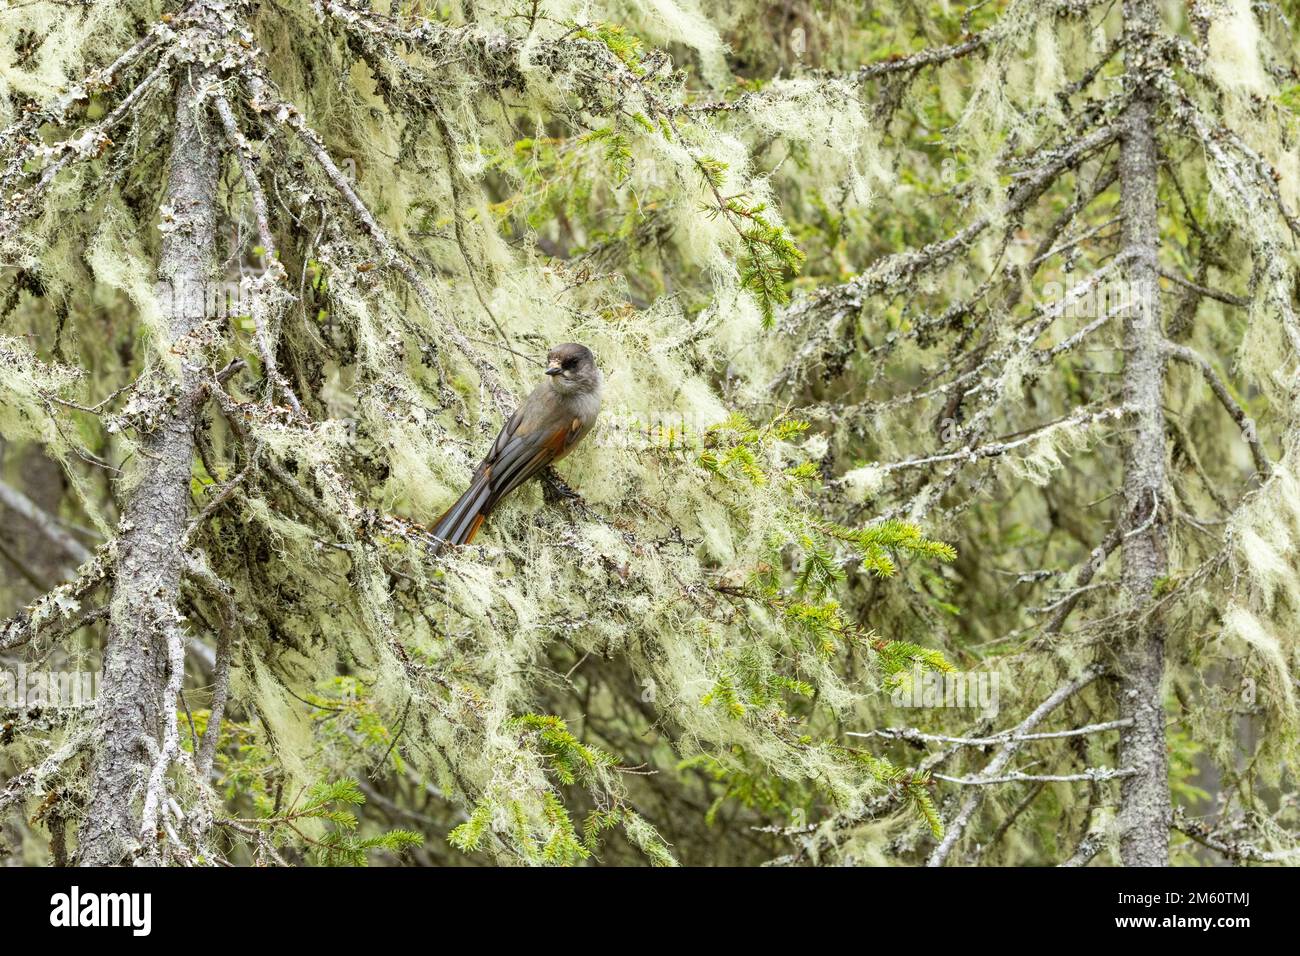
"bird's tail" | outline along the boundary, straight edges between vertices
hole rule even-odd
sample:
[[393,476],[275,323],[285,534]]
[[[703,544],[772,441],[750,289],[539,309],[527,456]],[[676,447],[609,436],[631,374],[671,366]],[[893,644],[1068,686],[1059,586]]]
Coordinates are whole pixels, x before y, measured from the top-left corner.
[[454,504],[444,513],[429,531],[435,540],[434,549],[436,553],[451,545],[460,545],[470,543],[490,511],[492,504],[491,497],[490,474],[485,468],[483,473],[476,475],[470,486]]

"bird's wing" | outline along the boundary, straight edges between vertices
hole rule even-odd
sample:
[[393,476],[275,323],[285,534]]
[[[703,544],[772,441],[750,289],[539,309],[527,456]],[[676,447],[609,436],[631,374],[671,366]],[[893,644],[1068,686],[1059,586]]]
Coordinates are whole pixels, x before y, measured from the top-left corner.
[[487,456],[476,470],[470,486],[458,501],[444,514],[435,527],[434,535],[450,543],[469,543],[486,516],[506,496],[564,455],[586,434],[590,427],[577,418],[563,418],[557,423],[552,409],[530,399],[513,414],[496,438]]
[[577,430],[565,423],[558,427],[541,427],[526,431],[521,425],[503,443],[500,437],[493,448],[493,454],[482,466],[489,480],[491,491],[487,504],[489,509],[514,490],[537,474],[569,450],[577,436]]

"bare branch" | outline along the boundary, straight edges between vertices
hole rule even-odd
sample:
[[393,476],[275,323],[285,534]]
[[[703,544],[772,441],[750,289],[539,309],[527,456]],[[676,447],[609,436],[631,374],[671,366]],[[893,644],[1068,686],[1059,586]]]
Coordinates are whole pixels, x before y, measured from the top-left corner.
[[107,610],[97,609],[87,612],[76,618],[72,616],[81,609],[81,601],[107,579],[113,564],[111,545],[105,545],[96,551],[89,561],[81,566],[73,580],[57,587],[37,600],[22,613],[0,624],[0,651],[7,651],[27,644],[36,638],[51,634],[57,639],[102,617]]
[[1236,836],[1224,835],[1200,820],[1189,819],[1182,807],[1174,809],[1172,824],[1173,828],[1206,847],[1222,854],[1230,859],[1247,862],[1286,862],[1300,859],[1300,847],[1276,851],[1262,850],[1253,844]]
[[1201,296],[1209,298],[1222,303],[1239,307],[1248,307],[1252,304],[1249,298],[1234,295],[1216,290],[1200,285],[1165,267],[1161,267],[1159,271],[1160,275]]
[[52,545],[77,564],[83,564],[91,560],[93,556],[89,550],[63,528],[56,518],[42,509],[23,493],[7,483],[0,481],[0,504],[19,515],[48,540]]
[[142,810],[139,841],[147,851],[155,842],[160,807],[167,798],[166,773],[180,751],[180,739],[176,705],[181,689],[184,676],[184,643],[183,634],[179,626],[172,626],[165,631],[167,650],[167,681],[164,694],[164,725],[162,745],[148,777]]
[[267,200],[254,166],[253,151],[238,125],[229,102],[221,92],[214,94],[214,104],[225,131],[227,140],[239,163],[243,180],[251,194],[265,271],[252,282],[252,314],[258,351],[268,383],[281,390],[295,412],[301,413],[301,406],[289,383],[280,373],[275,359],[282,313],[293,296],[287,291],[287,274],[279,258],[270,222]]
[[386,264],[400,273],[412,287],[429,316],[440,323],[445,333],[475,368],[501,413],[506,414],[513,409],[513,397],[501,382],[498,370],[483,357],[454,322],[447,318],[433,291],[375,218],[326,149],[318,134],[307,124],[298,109],[280,98],[270,80],[260,70],[253,68],[250,83],[254,110],[260,114],[268,114],[293,130],[309,154],[377,247]]
[[1057,775],[1036,775],[1013,772],[997,776],[976,777],[972,778],[952,777],[936,773],[932,775],[936,778],[959,785],[978,786],[1030,782],[1048,783],[1065,782],[1098,782],[1132,776],[1136,772],[1131,769],[1112,769],[1104,768],[1090,768],[1081,773]]
[[1067,738],[1095,734],[1128,726],[1130,722],[1126,720],[1115,720],[1067,730],[1026,734],[1017,734],[1013,729],[985,737],[957,737],[926,733],[913,728],[887,728],[864,732],[848,732],[846,736],[868,738],[875,737],[898,740],[949,743],[965,746],[989,746],[1013,741],[1020,742]]
[[[1061,704],[1088,686],[1105,672],[1100,665],[1092,665],[1083,671],[1080,675],[1057,689],[1026,717],[1015,729],[1016,734],[1027,734]],[[980,789],[974,789],[964,798],[956,816],[947,827],[943,840],[935,849],[927,861],[927,866],[936,867],[943,865],[972,819],[982,799]],[[1020,742],[1012,739],[1002,744],[998,752],[985,767],[983,778],[997,778],[1020,748]]]
[[1198,367],[1218,400],[1239,428],[1250,449],[1258,472],[1266,477],[1272,473],[1272,464],[1257,435],[1253,421],[1232,395],[1230,390],[1207,359],[1188,346],[1165,341],[1164,348],[1169,357]]
[[80,754],[88,746],[90,735],[89,731],[83,730],[76,733],[53,753],[39,764],[28,768],[10,779],[0,793],[0,813],[17,801],[25,798],[66,763]]
[[1016,437],[992,442],[973,448],[963,449],[953,452],[889,463],[879,466],[882,471],[886,473],[902,469],[919,467],[942,462],[963,460],[970,462],[985,458],[998,457],[1061,429],[1091,425],[1104,420],[1122,418],[1126,410],[1122,407],[1109,407],[1098,410],[1085,409],[1059,420],[1021,432]]
[[1059,865],[1065,868],[1078,868],[1087,866],[1106,846],[1109,837],[1104,831],[1090,829],[1076,848],[1070,858]]

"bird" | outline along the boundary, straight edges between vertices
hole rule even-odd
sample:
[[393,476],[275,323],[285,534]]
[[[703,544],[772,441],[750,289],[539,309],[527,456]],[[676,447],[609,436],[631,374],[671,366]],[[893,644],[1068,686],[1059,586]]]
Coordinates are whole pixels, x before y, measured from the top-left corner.
[[548,351],[545,378],[535,388],[506,423],[472,477],[469,487],[430,529],[435,554],[447,547],[470,543],[492,510],[510,493],[554,463],[565,457],[589,433],[600,411],[603,376],[590,349],[578,343],[562,343]]

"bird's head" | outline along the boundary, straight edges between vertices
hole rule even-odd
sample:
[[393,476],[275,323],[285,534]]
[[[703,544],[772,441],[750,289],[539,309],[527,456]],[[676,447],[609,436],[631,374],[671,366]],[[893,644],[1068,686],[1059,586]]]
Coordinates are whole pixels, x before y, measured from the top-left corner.
[[547,365],[545,374],[551,378],[552,386],[564,396],[594,393],[599,390],[602,382],[602,375],[596,364],[594,354],[583,345],[575,343],[563,343],[552,348],[547,355]]

